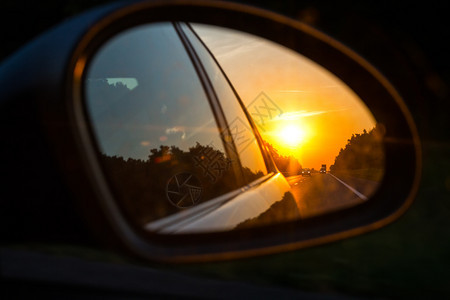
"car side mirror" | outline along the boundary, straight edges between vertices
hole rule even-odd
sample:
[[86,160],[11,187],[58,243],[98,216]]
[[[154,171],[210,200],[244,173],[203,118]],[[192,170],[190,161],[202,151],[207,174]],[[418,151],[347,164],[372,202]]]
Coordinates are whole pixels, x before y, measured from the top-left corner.
[[[43,38],[43,45],[60,51],[58,70],[65,77],[49,76],[46,88],[57,87],[61,93],[41,93],[35,98],[43,109],[42,117],[51,144],[57,151],[61,171],[74,191],[78,203],[93,229],[108,228],[108,238],[144,259],[177,262],[219,260],[272,253],[326,243],[377,229],[400,217],[410,205],[416,191],[421,167],[420,143],[414,123],[399,93],[375,67],[341,43],[305,24],[268,11],[232,3],[192,1],[167,1],[107,6],[85,14]],[[38,43],[32,54],[42,56],[40,65],[48,61]],[[54,41],[57,36],[64,36],[64,42],[57,46]],[[67,33],[77,27],[77,34],[72,37]]]

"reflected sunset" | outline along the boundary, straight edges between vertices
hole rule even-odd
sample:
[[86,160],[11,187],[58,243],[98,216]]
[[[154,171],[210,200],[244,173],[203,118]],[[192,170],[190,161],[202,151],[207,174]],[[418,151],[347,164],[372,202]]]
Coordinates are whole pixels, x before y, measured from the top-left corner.
[[217,27],[163,22],[130,29],[107,43],[94,56],[86,73],[85,88],[86,106],[99,149],[98,158],[118,196],[117,203],[136,224],[152,231],[173,234],[188,232],[232,230],[306,218],[357,205],[369,199],[378,186],[384,172],[383,126],[376,123],[370,112],[350,88],[328,71],[306,58],[281,46],[254,36]]
[[375,127],[376,121],[358,96],[338,78],[324,68],[305,57],[284,47],[264,39],[236,31],[204,25],[193,25],[196,31],[216,58],[231,81],[258,127],[263,139],[274,146],[281,155],[295,157],[303,167],[319,169],[321,164],[332,165],[341,148],[345,146],[352,134],[362,133],[364,130],[369,131]]
[[281,128],[276,131],[280,133],[276,136],[279,138],[278,143],[280,145],[281,145],[289,147],[299,147],[304,140],[305,136],[305,131],[296,124],[287,124],[289,125],[284,125],[280,127]]

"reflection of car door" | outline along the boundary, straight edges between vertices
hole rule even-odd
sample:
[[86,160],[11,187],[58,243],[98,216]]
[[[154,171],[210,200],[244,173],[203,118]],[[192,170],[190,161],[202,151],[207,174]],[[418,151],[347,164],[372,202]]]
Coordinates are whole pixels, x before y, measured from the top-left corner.
[[[108,42],[91,61],[86,81],[86,106],[96,139],[100,158],[118,204],[129,218],[140,226],[152,220],[159,219],[188,207],[213,199],[243,186],[242,174],[239,160],[231,156],[237,151],[230,151],[224,145],[223,125],[219,126],[214,112],[209,104],[210,91],[203,88],[205,80],[200,77],[188,51],[171,23],[160,23],[127,32]],[[130,77],[135,84],[131,87],[123,87],[123,84],[117,85],[117,81],[130,81]]]
[[[246,193],[234,194],[227,198],[218,199],[212,203],[204,204],[192,210],[189,215],[190,222],[186,222],[186,212],[180,217],[174,216],[158,221],[147,224],[147,229],[165,232],[181,232],[215,230],[228,230],[240,225],[245,226],[258,224],[257,217],[270,210],[273,204],[285,198],[289,186],[283,176],[277,172],[271,157],[263,149],[261,140],[253,123],[232,86],[215,59],[190,26],[185,24],[175,24],[177,29],[194,63],[208,95],[211,106],[215,111],[224,145],[230,156],[239,161],[238,167],[244,181],[248,186]],[[289,206],[292,212],[292,198],[288,198],[285,202],[289,202]],[[285,215],[272,210],[271,214]],[[271,216],[273,222],[277,218],[278,217]]]
[[[278,171],[270,165],[270,160],[262,151],[261,144],[252,124],[233,89],[218,65],[201,42],[186,24],[174,23],[159,23],[124,33],[105,44],[91,62],[87,76],[86,101],[87,109],[98,144],[99,155],[117,202],[129,219],[140,227],[194,206],[199,206],[204,216],[203,204],[219,199],[215,204],[220,206],[241,194],[248,195],[233,203],[241,216],[234,224],[256,216],[270,207],[270,203],[283,197],[278,192],[286,189],[283,176],[277,177],[278,186],[266,183]],[[262,202],[256,194],[242,191],[258,185],[264,185],[267,199]],[[132,88],[117,85],[118,80],[135,83]],[[227,215],[222,208],[221,218],[216,216],[215,226],[222,226],[220,219]],[[249,200],[259,204],[257,209],[248,204]]]

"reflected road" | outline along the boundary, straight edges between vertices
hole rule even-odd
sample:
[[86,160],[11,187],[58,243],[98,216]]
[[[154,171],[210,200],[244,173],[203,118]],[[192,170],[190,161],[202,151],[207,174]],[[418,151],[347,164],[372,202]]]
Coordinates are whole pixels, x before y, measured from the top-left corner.
[[356,205],[366,201],[369,196],[377,189],[378,182],[355,178],[350,177],[346,178],[338,178],[331,174],[321,174],[317,173],[310,176],[296,176],[286,177],[291,187],[291,192],[295,199],[302,218],[306,218]]

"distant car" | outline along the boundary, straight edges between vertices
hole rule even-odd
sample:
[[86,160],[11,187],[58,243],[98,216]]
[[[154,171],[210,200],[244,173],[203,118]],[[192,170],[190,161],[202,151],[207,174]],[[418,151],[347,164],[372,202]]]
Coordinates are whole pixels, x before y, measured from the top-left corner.
[[311,176],[311,170],[308,168],[303,168],[301,172],[302,176]]
[[326,174],[326,169],[321,168],[319,172],[319,173]]

